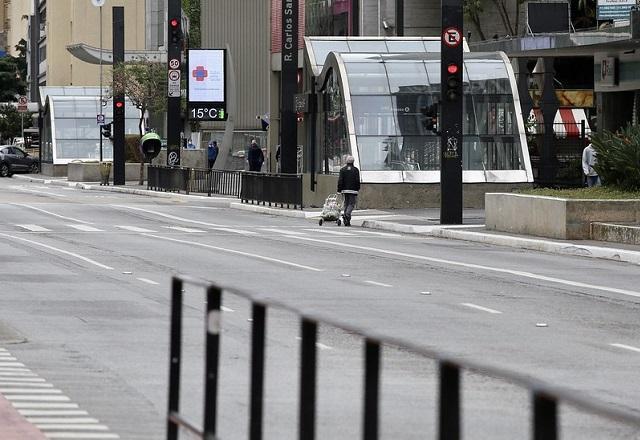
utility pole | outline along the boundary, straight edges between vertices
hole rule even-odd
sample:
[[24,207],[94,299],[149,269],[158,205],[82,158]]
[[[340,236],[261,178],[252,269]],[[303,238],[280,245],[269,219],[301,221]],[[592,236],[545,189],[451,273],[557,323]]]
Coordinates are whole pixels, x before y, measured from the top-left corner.
[[280,133],[281,155],[281,173],[297,174],[297,120],[294,103],[294,99],[297,92],[298,52],[298,0],[283,0],[281,13],[282,27],[281,70],[281,110]]
[[462,36],[463,22],[463,0],[442,0],[441,72],[441,163],[440,170],[441,192],[440,224],[462,224],[463,200],[462,169],[463,135],[462,129],[463,115],[463,40]]
[[181,105],[181,94],[180,79],[182,68],[182,47],[183,43],[182,20],[182,12],[180,0],[168,0],[168,13],[167,17],[168,23],[168,55],[167,59],[168,63],[168,83],[167,106],[167,166],[180,166],[180,157]]

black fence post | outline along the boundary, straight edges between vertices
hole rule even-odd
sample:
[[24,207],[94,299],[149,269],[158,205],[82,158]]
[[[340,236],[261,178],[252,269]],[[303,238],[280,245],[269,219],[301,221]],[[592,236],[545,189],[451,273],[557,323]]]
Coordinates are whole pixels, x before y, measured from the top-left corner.
[[220,336],[221,326],[221,299],[222,293],[221,289],[216,286],[210,286],[207,290],[206,333],[205,387],[204,416],[204,439],[215,439],[216,429],[217,403],[217,392]]
[[250,420],[249,435],[249,440],[262,440],[262,435],[263,402],[264,396],[264,367],[265,345],[265,332],[266,310],[265,306],[255,303],[253,304],[252,341],[251,364]]
[[317,323],[302,318],[301,366],[300,387],[299,440],[315,440],[315,415],[316,393],[316,355]]
[[556,399],[541,393],[534,392],[533,397],[533,440],[558,440],[558,435],[557,404]]
[[460,440],[460,386],[459,367],[448,362],[440,362],[440,398],[439,431],[439,440]]
[[[171,319],[170,336],[170,350],[169,383],[168,410],[169,415],[178,413],[179,409],[180,373],[181,359],[181,341],[182,319],[182,289],[183,285],[182,280],[173,277],[172,282]],[[167,440],[178,440],[178,425],[169,420],[167,421]]]
[[364,440],[378,440],[379,405],[379,388],[380,366],[380,344],[368,339],[365,342],[365,362],[364,419],[363,436]]

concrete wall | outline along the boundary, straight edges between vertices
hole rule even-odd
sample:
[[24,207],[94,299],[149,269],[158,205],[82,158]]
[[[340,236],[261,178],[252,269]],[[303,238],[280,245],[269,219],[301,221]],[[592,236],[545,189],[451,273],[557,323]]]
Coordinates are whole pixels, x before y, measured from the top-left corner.
[[[90,163],[69,163],[67,166],[67,173],[68,181],[73,182],[99,182],[101,179],[100,174],[99,163],[94,162]],[[125,181],[139,181],[140,163],[125,163]],[[113,167],[111,169],[110,176],[111,182],[113,179]],[[146,180],[147,172],[145,164],[144,175],[144,180]]]
[[493,193],[486,194],[485,207],[485,222],[487,229],[507,232],[541,236],[559,239],[590,239],[591,222],[604,222],[631,223],[640,221],[640,200],[587,200],[565,199],[516,194]]
[[[187,150],[182,149],[180,155],[181,167],[200,168],[208,168],[207,151],[206,149]],[[167,163],[166,158],[166,150],[163,149],[157,157],[151,162],[154,165],[166,166]]]
[[[440,208],[440,184],[377,184],[363,183],[361,189],[358,200],[358,207],[362,209],[391,209],[414,208]],[[336,192],[338,179],[336,175],[316,175],[316,187],[314,193],[310,189],[310,175],[305,173],[303,183],[303,198],[305,207],[322,206],[327,196]],[[463,203],[465,208],[484,208],[485,193],[500,191],[510,191],[531,187],[531,184],[464,184],[463,189]]]

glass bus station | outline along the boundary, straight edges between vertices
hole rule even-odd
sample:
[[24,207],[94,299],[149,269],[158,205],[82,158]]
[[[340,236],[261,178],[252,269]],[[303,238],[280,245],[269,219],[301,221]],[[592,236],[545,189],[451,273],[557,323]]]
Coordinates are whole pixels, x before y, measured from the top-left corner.
[[[304,76],[305,93],[315,95],[303,122],[300,126],[299,139],[303,137],[305,173],[322,187],[322,181],[336,175],[348,155],[354,156],[356,165],[360,168],[365,206],[368,195],[376,199],[378,207],[394,205],[393,200],[384,201],[386,191],[394,200],[403,197],[408,200],[416,184],[438,184],[440,180],[440,138],[435,127],[431,127],[429,112],[436,108],[440,98],[440,38],[415,37],[411,38],[305,37]],[[516,184],[532,184],[533,178],[527,145],[525,127],[518,96],[515,77],[508,58],[503,52],[471,53],[464,47],[463,180],[466,192],[473,187],[481,193],[500,190],[500,183],[512,188]]]

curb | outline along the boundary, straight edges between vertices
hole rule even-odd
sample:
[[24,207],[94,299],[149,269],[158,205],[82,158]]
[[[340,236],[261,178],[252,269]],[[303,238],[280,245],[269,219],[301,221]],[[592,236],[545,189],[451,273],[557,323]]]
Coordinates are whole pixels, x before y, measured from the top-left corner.
[[281,208],[276,208],[257,205],[252,205],[235,202],[229,203],[229,208],[246,211],[287,217],[298,218],[312,218],[321,216],[319,212],[296,210],[285,210]]

